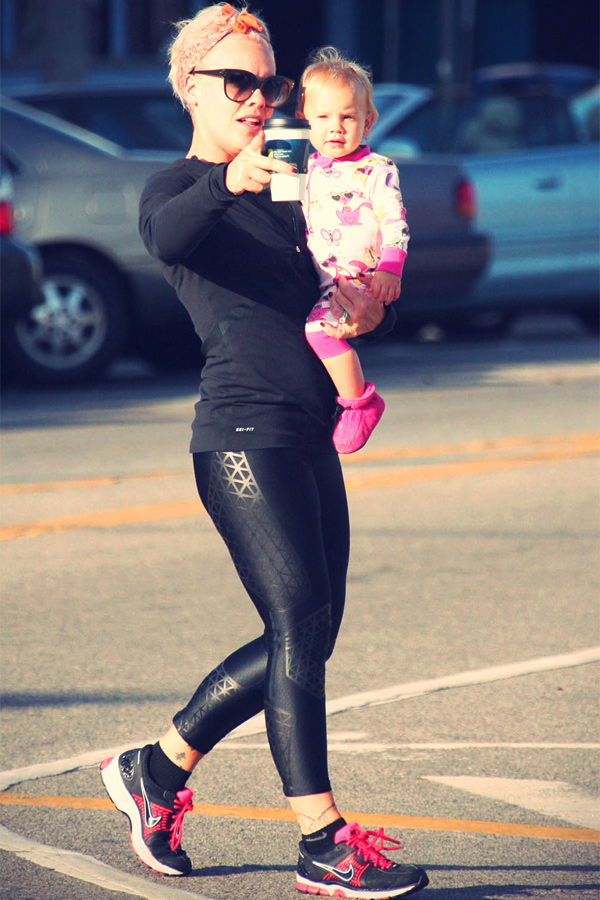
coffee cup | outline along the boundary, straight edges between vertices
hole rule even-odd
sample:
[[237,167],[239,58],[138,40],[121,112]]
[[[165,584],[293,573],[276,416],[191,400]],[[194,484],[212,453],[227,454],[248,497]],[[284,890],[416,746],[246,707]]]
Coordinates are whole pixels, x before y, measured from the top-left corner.
[[271,196],[274,201],[302,200],[304,196],[308,159],[310,151],[310,143],[309,138],[310,126],[306,120],[281,117],[272,117],[264,124],[265,140],[262,152],[265,156],[284,161],[293,165],[297,174],[290,175],[273,172],[271,178]]

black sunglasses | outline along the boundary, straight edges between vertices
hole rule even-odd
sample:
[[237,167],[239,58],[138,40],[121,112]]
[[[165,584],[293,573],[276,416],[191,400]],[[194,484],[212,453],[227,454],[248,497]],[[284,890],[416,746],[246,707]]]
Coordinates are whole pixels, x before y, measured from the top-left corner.
[[194,69],[189,73],[196,75],[205,75],[223,78],[225,97],[234,102],[243,102],[249,99],[256,90],[260,90],[265,100],[267,107],[274,108],[281,106],[286,103],[294,86],[294,81],[286,77],[275,75],[260,79],[252,73],[244,70],[233,69],[201,70]]

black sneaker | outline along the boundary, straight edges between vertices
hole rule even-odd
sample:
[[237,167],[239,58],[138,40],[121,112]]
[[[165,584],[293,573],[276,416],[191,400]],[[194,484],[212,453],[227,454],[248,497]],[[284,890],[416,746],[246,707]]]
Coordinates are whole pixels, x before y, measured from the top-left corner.
[[175,793],[163,789],[150,779],[148,772],[148,758],[151,748],[149,744],[143,748],[126,751],[119,756],[106,759],[101,764],[101,775],[106,791],[116,807],[128,817],[130,822],[130,838],[133,851],[145,865],[154,870],[169,875],[187,875],[192,867],[189,858],[180,847],[184,814],[193,809],[192,799],[193,793],[188,787]]
[[365,900],[385,900],[416,893],[430,883],[424,870],[416,866],[395,864],[384,856],[381,851],[401,849],[402,844],[383,834],[383,828],[376,832],[363,830],[355,822],[340,828],[334,836],[335,848],[316,858],[311,855],[304,842],[299,843],[300,851],[297,873],[296,888],[301,892],[338,898],[361,898]]

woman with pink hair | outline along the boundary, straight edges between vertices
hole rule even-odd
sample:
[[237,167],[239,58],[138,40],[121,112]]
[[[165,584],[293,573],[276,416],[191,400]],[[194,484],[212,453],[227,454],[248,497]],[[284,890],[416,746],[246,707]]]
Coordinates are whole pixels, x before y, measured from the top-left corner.
[[[263,709],[273,758],[302,834],[296,884],[300,891],[337,897],[388,898],[415,893],[427,884],[426,872],[415,866],[394,864],[381,853],[399,843],[344,821],[336,806],[328,774],[325,701],[325,667],[342,620],[349,549],[348,509],[340,465],[332,440],[336,409],[334,385],[304,337],[304,320],[319,297],[318,277],[306,244],[304,221],[300,203],[272,202],[268,188],[272,172],[292,173],[291,165],[262,155],[264,121],[288,98],[294,82],[277,75],[267,25],[247,11],[217,3],[182,25],[172,47],[170,76],[175,92],[192,115],[193,137],[189,153],[149,179],[140,202],[140,230],[149,252],[161,261],[165,275],[188,310],[202,343],[204,362],[191,445],[199,495],[226,545],[244,586],[262,621],[263,633],[215,666],[157,744],[129,750],[102,763],[102,778],[111,800],[130,819],[132,847],[144,864],[167,875],[187,875],[192,862],[181,847],[182,819],[192,807],[192,791],[185,785],[198,762],[229,732]],[[342,337],[388,331],[394,321],[383,305],[342,281],[331,307],[345,322],[330,331]]]

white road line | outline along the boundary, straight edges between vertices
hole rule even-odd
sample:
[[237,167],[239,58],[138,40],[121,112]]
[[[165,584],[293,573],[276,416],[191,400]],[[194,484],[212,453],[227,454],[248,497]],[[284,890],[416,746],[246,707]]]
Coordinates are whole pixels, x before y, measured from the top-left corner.
[[[559,670],[600,661],[600,646],[569,653],[546,657],[489,668],[469,671],[439,678],[402,684],[378,690],[349,695],[326,703],[328,716],[358,708],[363,708],[415,697],[452,688],[484,684],[545,671]],[[95,751],[69,758],[0,772],[0,790],[4,790],[16,784],[35,779],[57,775],[98,764],[103,759],[121,752],[126,746]],[[235,730],[223,740],[228,741],[244,736],[265,733],[264,715],[260,713]],[[157,739],[153,738],[143,742],[131,743],[127,746],[139,746]]]
[[461,776],[457,777],[425,776],[428,780],[480,796],[505,802],[522,808],[566,821],[574,825],[589,828],[600,828],[600,800],[565,782],[551,782],[539,780]]
[[21,782],[60,775],[73,771],[97,765],[103,760],[118,754],[134,746],[143,746],[148,743],[155,743],[156,737],[151,739],[137,742],[132,742],[121,746],[91,751],[75,756],[0,772],[0,791],[5,791],[10,787]]
[[[515,749],[520,751],[528,749],[543,750],[600,750],[600,743],[591,742],[440,742],[404,743],[390,743],[363,741],[341,741],[329,738],[328,743],[328,750],[349,753],[372,753],[394,751],[428,751],[448,751],[470,749]],[[257,742],[231,741],[221,743],[213,749],[218,750],[270,750],[268,741]]]
[[21,836],[0,825],[0,849],[11,852],[22,858],[38,865],[105,889],[119,892],[148,900],[216,900],[203,895],[169,887],[163,883],[159,884],[122,872],[83,854],[46,845]]
[[[577,652],[466,672],[440,678],[398,685],[376,691],[370,691],[339,698],[327,704],[327,715],[396,701],[447,689],[487,683],[540,672],[561,669],[600,661],[600,646]],[[93,884],[150,900],[212,900],[204,896],[161,886],[118,871],[85,855],[47,846],[22,837],[0,826],[0,849],[8,850],[37,864]],[[56,775],[95,765],[104,758],[123,751],[124,746],[86,753],[66,759],[0,772],[0,791],[28,780]],[[559,798],[556,793],[528,790],[526,807],[581,825],[588,824],[589,798],[564,784]],[[231,738],[264,733],[264,715],[251,719],[231,734]],[[472,792],[476,779],[437,779],[441,782],[462,781],[461,785],[452,785]],[[510,800],[505,783],[500,799],[523,806],[523,795],[516,792],[516,799]],[[341,749],[350,745],[339,742]],[[469,789],[464,786],[467,781],[472,785]],[[509,780],[495,779],[496,783]],[[570,795],[565,798],[565,788]],[[490,779],[478,779],[489,783]],[[359,744],[354,743],[354,752]]]
[[[600,661],[600,645],[579,651],[476,670],[472,670],[448,676],[392,686],[385,688],[345,696],[327,703],[327,715],[329,716],[355,709],[384,704],[453,688],[485,684],[545,671],[557,670]],[[264,717],[262,713],[248,721],[230,734],[231,739],[245,735],[259,734],[265,731]]]

